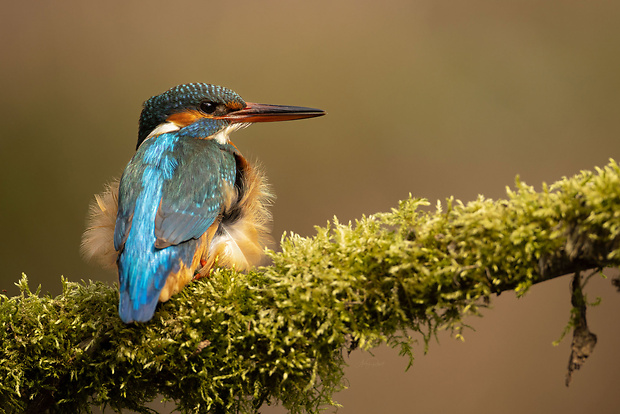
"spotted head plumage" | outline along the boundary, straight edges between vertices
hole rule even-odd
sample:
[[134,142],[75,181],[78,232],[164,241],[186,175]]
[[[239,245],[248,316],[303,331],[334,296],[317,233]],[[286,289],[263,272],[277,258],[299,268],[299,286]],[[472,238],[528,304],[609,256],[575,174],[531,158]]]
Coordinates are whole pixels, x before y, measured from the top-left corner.
[[[246,108],[247,104],[238,94],[231,90],[221,86],[203,83],[189,83],[176,86],[159,95],[153,96],[144,103],[140,117],[137,147],[157,128],[169,122],[174,122],[179,127],[186,126],[194,122],[199,118],[203,118],[224,121],[222,117],[232,112]],[[230,123],[220,122],[220,127],[224,127]]]

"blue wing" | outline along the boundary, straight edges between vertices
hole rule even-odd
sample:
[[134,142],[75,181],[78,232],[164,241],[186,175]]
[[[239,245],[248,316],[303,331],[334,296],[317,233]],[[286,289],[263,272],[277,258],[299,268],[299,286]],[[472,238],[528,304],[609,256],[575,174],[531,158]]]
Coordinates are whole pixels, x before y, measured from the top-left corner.
[[119,194],[119,206],[114,237],[115,248],[120,252],[118,261],[119,269],[120,295],[119,314],[124,322],[149,320],[153,315],[159,296],[168,276],[179,271],[180,263],[191,264],[200,236],[217,221],[228,192],[232,190],[236,175],[235,155],[227,147],[222,146],[213,140],[202,140],[179,137],[175,132],[148,139],[142,144],[127,167],[121,179]]
[[221,146],[212,140],[208,141],[208,146],[202,140],[194,140],[184,147],[182,153],[178,154],[179,172],[166,181],[163,188],[163,197],[157,213],[155,224],[155,234],[157,238],[156,247],[162,248],[180,243],[193,238],[199,238],[213,223],[219,216],[228,191],[232,190],[236,176],[236,164],[234,156],[228,152],[223,152]]

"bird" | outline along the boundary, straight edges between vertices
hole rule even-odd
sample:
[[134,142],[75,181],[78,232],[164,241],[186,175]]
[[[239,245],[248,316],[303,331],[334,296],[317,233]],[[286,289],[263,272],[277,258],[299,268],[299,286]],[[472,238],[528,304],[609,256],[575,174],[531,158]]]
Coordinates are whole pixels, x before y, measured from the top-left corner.
[[261,261],[269,236],[268,224],[271,218],[268,208],[273,197],[261,169],[250,163],[230,140],[231,133],[253,123],[302,119],[325,115],[325,111],[308,107],[247,103],[235,92],[225,87],[204,83],[188,83],[176,86],[145,101],[140,115],[136,151],[118,180],[111,181],[91,205],[87,227],[82,238],[81,250],[86,259],[94,259],[105,267],[117,268],[119,277],[119,316],[124,323],[147,322],[153,318],[158,302],[165,302],[192,280],[209,275],[215,265],[245,271]]

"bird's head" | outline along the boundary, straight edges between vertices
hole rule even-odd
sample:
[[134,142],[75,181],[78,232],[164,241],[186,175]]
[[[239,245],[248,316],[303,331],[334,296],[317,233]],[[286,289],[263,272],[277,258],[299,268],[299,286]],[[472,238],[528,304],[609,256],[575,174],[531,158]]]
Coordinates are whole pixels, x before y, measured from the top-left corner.
[[221,143],[227,142],[229,134],[233,131],[250,123],[278,121],[300,119],[320,116],[326,114],[323,110],[311,108],[292,106],[246,103],[236,92],[224,87],[202,83],[191,83],[176,86],[161,94],[150,98],[145,103],[140,117],[137,147],[148,138],[169,132],[176,131],[203,138],[215,138]]

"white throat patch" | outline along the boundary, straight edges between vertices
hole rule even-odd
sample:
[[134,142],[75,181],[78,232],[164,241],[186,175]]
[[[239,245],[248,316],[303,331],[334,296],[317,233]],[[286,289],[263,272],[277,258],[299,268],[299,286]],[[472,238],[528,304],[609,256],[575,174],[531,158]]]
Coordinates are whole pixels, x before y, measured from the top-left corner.
[[166,122],[161,124],[160,124],[154,129],[152,131],[146,138],[145,140],[159,135],[175,131],[177,131],[181,128],[176,124],[172,122]]
[[238,130],[246,127],[250,125],[249,123],[234,123],[229,125],[211,137],[216,140],[219,144],[224,145],[228,143],[230,134]]
[[[250,123],[234,123],[229,125],[210,137],[206,137],[208,138],[215,139],[219,144],[224,145],[228,143],[230,134],[238,130],[246,127],[250,125]],[[157,136],[167,133],[177,131],[181,129],[179,125],[173,122],[167,122],[160,124],[147,136],[145,140]]]

